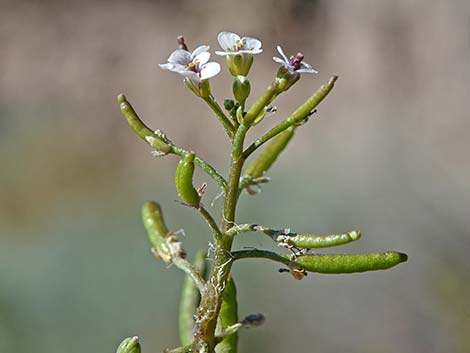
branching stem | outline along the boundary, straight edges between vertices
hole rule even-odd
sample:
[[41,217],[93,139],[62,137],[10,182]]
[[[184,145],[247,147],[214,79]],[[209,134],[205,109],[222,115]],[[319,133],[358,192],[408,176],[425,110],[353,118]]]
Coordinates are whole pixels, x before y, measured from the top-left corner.
[[184,259],[180,257],[173,257],[172,259],[172,263],[177,267],[183,271],[192,278],[192,279],[202,295],[203,295],[205,291],[206,283],[199,272],[198,271],[191,263]]

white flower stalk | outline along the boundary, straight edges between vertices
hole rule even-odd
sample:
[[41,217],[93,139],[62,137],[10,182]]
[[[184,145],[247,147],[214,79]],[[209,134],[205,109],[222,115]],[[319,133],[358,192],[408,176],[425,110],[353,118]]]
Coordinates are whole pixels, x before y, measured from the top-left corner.
[[230,32],[220,32],[217,39],[223,51],[216,51],[215,53],[221,56],[225,56],[228,68],[233,76],[246,76],[250,70],[253,60],[253,55],[262,53],[262,43],[258,39],[250,37],[241,37],[237,34]]
[[280,64],[288,70],[288,72],[292,74],[297,73],[318,73],[318,71],[313,68],[310,64],[303,62],[304,57],[303,54],[299,53],[294,57],[294,56],[287,57],[280,46],[277,46],[277,49],[282,58],[277,57],[273,57],[274,61]]
[[182,49],[175,50],[168,59],[168,63],[158,65],[162,68],[177,73],[185,77],[185,82],[196,94],[201,95],[199,88],[203,86],[206,86],[205,81],[217,75],[220,71],[220,64],[215,62],[208,62],[210,57],[209,46],[203,45],[196,48],[192,53]]

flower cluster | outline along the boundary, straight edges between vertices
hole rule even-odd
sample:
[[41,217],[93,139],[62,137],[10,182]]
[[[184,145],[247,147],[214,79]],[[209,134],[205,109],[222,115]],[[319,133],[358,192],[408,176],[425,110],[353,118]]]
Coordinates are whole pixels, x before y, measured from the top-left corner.
[[[201,86],[209,79],[217,75],[220,71],[220,64],[213,62],[209,62],[210,56],[208,45],[201,45],[191,52],[187,50],[185,44],[183,49],[176,49],[170,56],[167,63],[158,65],[162,68],[182,75],[185,79],[185,83],[190,84],[190,88],[197,93]],[[230,32],[221,32],[217,37],[219,44],[223,51],[215,51],[217,55],[226,57],[227,66],[234,77],[247,76],[251,67],[254,55],[259,54],[263,52],[261,41],[255,38],[249,37],[241,37],[237,34]],[[303,61],[304,57],[300,52],[295,56],[287,57],[282,50],[280,46],[276,47],[282,58],[273,57],[273,60],[281,65],[282,73],[290,75],[297,79],[300,73],[317,73],[318,71],[308,64]]]

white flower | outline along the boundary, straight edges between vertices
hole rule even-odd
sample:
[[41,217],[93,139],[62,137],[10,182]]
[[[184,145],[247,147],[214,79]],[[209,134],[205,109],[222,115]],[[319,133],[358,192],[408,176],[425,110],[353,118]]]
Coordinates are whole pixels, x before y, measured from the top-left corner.
[[261,53],[263,50],[261,49],[262,45],[261,41],[255,38],[249,37],[244,37],[240,38],[240,36],[234,33],[230,32],[220,32],[217,39],[220,45],[224,51],[218,51],[214,52],[218,55],[223,56],[242,54],[252,54],[252,55]]
[[288,59],[280,46],[276,46],[278,51],[282,57],[282,58],[277,57],[273,57],[273,60],[286,68],[290,74],[299,73],[318,73],[318,71],[313,68],[310,64],[303,62],[304,57],[300,52],[296,56],[292,56]]
[[175,50],[168,59],[168,63],[158,65],[162,68],[177,73],[192,81],[193,83],[198,84],[202,81],[215,76],[220,72],[220,64],[213,62],[208,62],[210,57],[209,46],[203,45],[197,48],[191,53],[188,51],[181,49]]

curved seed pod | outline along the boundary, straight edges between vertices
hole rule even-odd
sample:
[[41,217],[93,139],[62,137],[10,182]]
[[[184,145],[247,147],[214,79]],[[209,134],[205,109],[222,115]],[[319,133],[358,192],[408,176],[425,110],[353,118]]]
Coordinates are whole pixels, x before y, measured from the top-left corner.
[[292,126],[277,136],[273,141],[269,143],[266,147],[249,165],[246,170],[245,175],[252,178],[257,178],[263,176],[276,160],[280,154],[285,148],[293,136],[296,127]]
[[200,196],[197,191],[193,186],[194,162],[195,157],[194,153],[188,153],[179,163],[176,169],[175,178],[175,183],[178,194],[182,201],[189,205],[194,207],[198,207],[200,202]]
[[306,270],[311,272],[337,274],[344,273],[350,273],[380,270],[385,270],[401,263],[407,261],[407,255],[399,252],[386,252],[382,253],[356,254],[351,255],[347,254],[333,254],[311,255],[302,255],[295,258],[294,262]]
[[134,337],[129,337],[124,339],[117,348],[116,353],[140,353],[141,351],[141,346],[139,342],[139,338],[136,336],[132,336]]
[[120,108],[123,115],[126,119],[128,123],[135,133],[144,140],[151,146],[164,154],[168,153],[172,149],[164,135],[156,133],[147,127],[139,117],[130,103],[122,93],[118,97],[118,103],[120,104]]
[[143,222],[146,228],[146,229],[151,228],[154,232],[157,235],[164,238],[168,236],[170,233],[164,221],[163,214],[161,207],[157,202],[153,201],[148,201],[143,205],[142,212],[142,216]]
[[288,247],[295,247],[303,249],[324,248],[328,247],[332,247],[341,245],[360,239],[361,235],[362,234],[358,231],[355,230],[350,232],[342,234],[319,235],[315,234],[295,234],[291,235],[287,234],[274,237],[277,242],[281,245],[284,245]]
[[[195,310],[199,303],[200,299],[200,294],[194,282],[189,275],[185,275],[185,276],[181,293],[181,298],[179,308],[179,332],[181,344],[184,346],[190,345],[193,341],[194,319]],[[204,278],[206,269],[206,250],[200,250],[196,255],[193,265]]]
[[[223,297],[223,301],[221,307],[219,315],[219,327],[221,331],[228,327],[237,323],[238,323],[238,309],[236,287],[233,278],[230,278],[224,291]],[[217,345],[215,349],[216,353],[236,353],[238,345],[238,333],[236,332],[231,335],[226,337]]]
[[145,228],[148,234],[149,240],[152,245],[154,254],[158,255],[165,263],[171,263],[172,256],[178,256],[184,258],[185,254],[177,237],[173,233],[169,232],[164,222],[160,205],[154,201],[147,201],[142,208],[142,220]]

